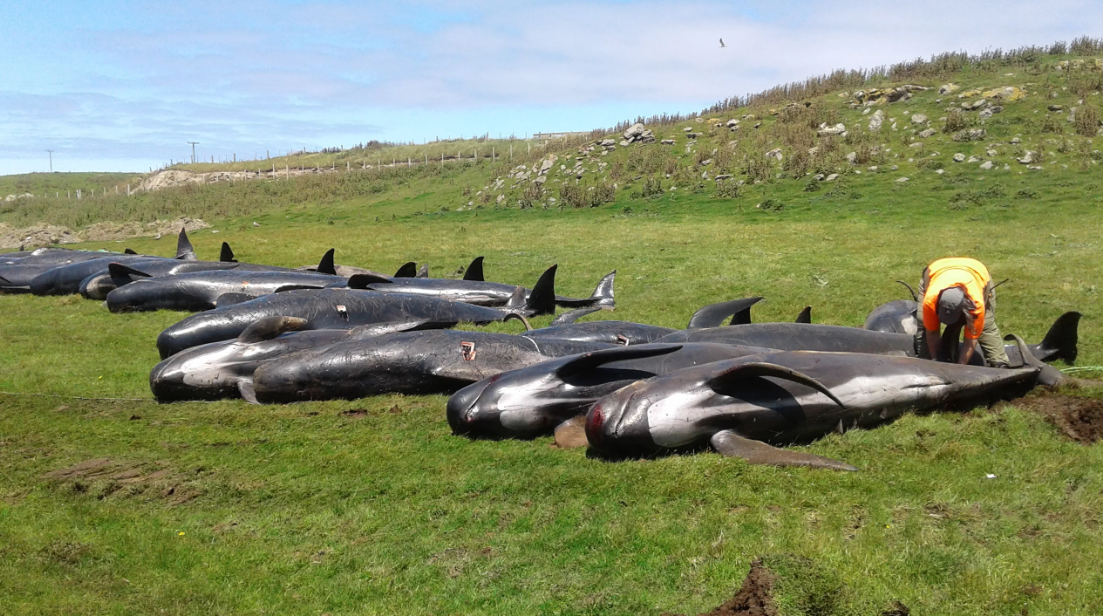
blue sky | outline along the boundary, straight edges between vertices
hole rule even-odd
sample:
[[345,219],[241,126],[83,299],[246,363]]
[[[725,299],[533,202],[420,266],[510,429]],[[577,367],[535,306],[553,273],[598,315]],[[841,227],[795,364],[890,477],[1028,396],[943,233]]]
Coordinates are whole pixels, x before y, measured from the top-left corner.
[[1103,35],[1103,0],[872,2],[866,0],[805,2],[654,2],[650,1],[514,2],[508,0],[355,2],[334,0],[98,1],[6,0],[0,4],[0,175],[48,169],[47,149],[54,149],[54,170],[143,170],[190,156],[188,141],[199,141],[198,156],[250,158],[295,149],[349,145],[370,140],[415,141],[482,134],[523,136],[534,132],[591,129],[643,114],[696,111],[716,101],[833,70],[885,64],[950,50],[977,51]]

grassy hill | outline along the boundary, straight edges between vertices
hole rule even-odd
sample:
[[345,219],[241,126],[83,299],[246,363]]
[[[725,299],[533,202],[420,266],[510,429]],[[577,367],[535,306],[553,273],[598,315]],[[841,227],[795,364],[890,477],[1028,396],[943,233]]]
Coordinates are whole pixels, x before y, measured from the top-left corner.
[[[158,332],[183,317],[177,313],[116,315],[80,298],[0,297],[0,603],[11,613],[465,613],[650,614],[705,612],[730,597],[757,556],[779,575],[773,594],[782,614],[883,614],[900,601],[915,614],[1099,614],[1103,446],[1075,443],[1036,408],[1099,403],[1099,390],[1083,389],[970,412],[909,416],[882,428],[829,436],[802,449],[860,466],[855,474],[755,467],[710,453],[615,463],[549,447],[550,439],[477,443],[449,435],[442,396],[389,396],[353,401],[252,408],[238,401],[157,405],[146,389]],[[522,152],[515,140],[514,159],[423,161],[431,152],[408,145],[412,165],[378,166],[383,150],[337,152],[287,160],[285,165],[337,169],[288,179],[223,182],[76,201],[31,199],[0,205],[0,222],[17,227],[45,222],[76,227],[103,221],[201,217],[214,227],[192,235],[199,256],[212,257],[227,240],[242,259],[292,266],[315,262],[326,248],[337,248],[338,261],[388,271],[409,260],[429,263],[434,276],[453,275],[475,255],[485,255],[488,278],[530,285],[548,264],[559,262],[559,292],[584,296],[609,269],[617,268],[617,312],[595,316],[682,327],[696,306],[737,297],[763,295],[755,320],[790,320],[808,304],[816,322],[858,326],[872,307],[903,295],[895,279],[915,281],[926,262],[948,254],[973,254],[1009,283],[1000,288],[1000,327],[1035,342],[1064,310],[1082,310],[1080,367],[1103,366],[1099,306],[1101,204],[1098,154],[1103,138],[1079,132],[1089,109],[1101,107],[1097,48],[1083,56],[1066,47],[961,60],[960,56],[833,76],[726,103],[705,114],[648,120],[655,143],[619,145],[624,129]],[[138,238],[90,246],[170,255],[168,239]],[[868,93],[906,85],[927,87],[892,102]],[[985,118],[961,107],[983,98],[1004,109]],[[540,188],[531,166],[556,155]],[[980,128],[983,139],[956,142],[953,135]],[[847,135],[819,135],[819,126],[840,124]],[[878,110],[885,113],[879,132],[868,128]]]

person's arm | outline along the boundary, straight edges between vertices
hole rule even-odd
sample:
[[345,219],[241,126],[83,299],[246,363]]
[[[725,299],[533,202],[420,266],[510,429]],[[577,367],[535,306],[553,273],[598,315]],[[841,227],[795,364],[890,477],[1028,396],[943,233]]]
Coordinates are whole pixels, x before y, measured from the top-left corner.
[[962,365],[968,365],[975,351],[977,344],[977,339],[965,339],[961,347],[959,354],[958,363]]
[[940,334],[939,330],[925,330],[925,334],[929,353],[931,359],[937,361],[939,356],[940,346]]

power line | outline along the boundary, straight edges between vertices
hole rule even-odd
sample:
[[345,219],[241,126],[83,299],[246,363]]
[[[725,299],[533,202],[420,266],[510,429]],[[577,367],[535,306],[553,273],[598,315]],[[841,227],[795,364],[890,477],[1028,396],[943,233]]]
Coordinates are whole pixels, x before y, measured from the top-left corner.
[[192,153],[191,162],[193,165],[196,161],[195,145],[199,144],[199,142],[192,142],[190,141],[186,143],[188,143],[192,145]]

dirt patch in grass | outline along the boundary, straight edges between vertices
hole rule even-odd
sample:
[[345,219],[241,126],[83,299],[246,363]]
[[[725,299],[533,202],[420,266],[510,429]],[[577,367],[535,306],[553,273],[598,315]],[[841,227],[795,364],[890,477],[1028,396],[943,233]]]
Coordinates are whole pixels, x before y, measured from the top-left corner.
[[772,597],[772,590],[777,577],[758,560],[751,563],[751,568],[738,592],[731,599],[709,612],[703,612],[698,616],[777,616],[778,612]]
[[1015,406],[1025,410],[1041,414],[1063,434],[1072,440],[1087,445],[1103,439],[1103,400],[1056,394],[1045,394],[1025,398],[1015,402]]
[[74,495],[90,495],[103,499],[114,496],[136,496],[142,494],[153,494],[174,504],[183,504],[197,497],[200,492],[193,487],[185,484],[161,462],[133,462],[103,458],[96,458],[43,474],[42,478],[52,482]]

